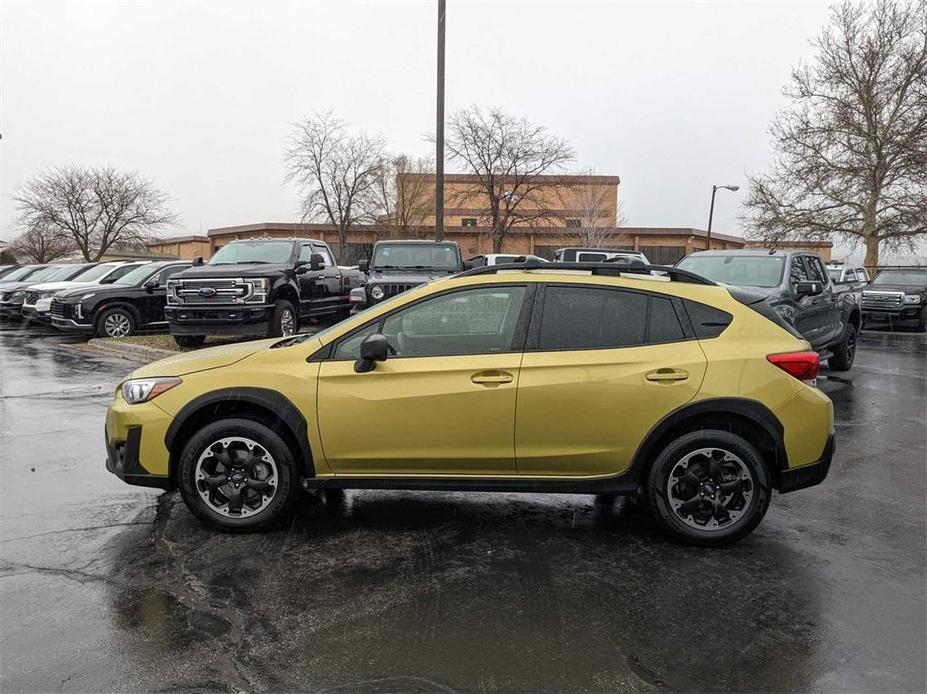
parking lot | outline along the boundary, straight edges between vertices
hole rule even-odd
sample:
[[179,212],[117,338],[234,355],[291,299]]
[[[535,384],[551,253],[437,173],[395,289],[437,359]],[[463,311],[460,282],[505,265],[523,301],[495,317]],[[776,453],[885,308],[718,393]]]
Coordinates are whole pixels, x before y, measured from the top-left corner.
[[202,528],[175,495],[129,487],[104,470],[103,416],[117,384],[133,363],[82,351],[51,330],[0,329],[0,510],[1,650],[0,687],[4,691],[175,689],[233,691],[262,689],[344,691],[808,690],[925,691],[925,412],[927,408],[927,340],[923,334],[866,331],[852,372],[820,382],[836,407],[838,446],[833,468],[824,484],[795,495],[775,496],[764,524],[739,544],[720,550],[695,549],[668,542],[634,506],[585,496],[363,491],[323,498],[308,496],[289,529],[262,535],[226,535]]

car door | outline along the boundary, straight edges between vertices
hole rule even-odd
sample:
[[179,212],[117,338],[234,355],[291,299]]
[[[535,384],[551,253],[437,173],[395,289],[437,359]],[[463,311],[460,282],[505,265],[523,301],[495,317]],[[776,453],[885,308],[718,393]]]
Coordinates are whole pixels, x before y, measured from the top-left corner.
[[308,318],[316,313],[326,302],[327,288],[320,280],[323,270],[314,270],[310,269],[311,256],[316,252],[314,246],[309,243],[304,243],[300,247],[299,261],[305,263],[305,271],[296,275],[300,293],[300,318]]
[[662,295],[592,285],[548,284],[539,294],[533,317],[519,378],[515,432],[516,462],[519,475],[544,476],[591,476],[620,474],[631,464],[635,451],[656,422],[694,398],[704,377],[707,361],[696,339],[688,337],[680,315],[681,303]]
[[816,296],[798,296],[797,291],[798,282],[806,282],[810,280],[806,265],[800,255],[793,255],[790,262],[789,271],[789,296],[794,312],[793,325],[799,333],[815,347],[819,346],[821,333],[820,314]]
[[824,346],[830,345],[841,337],[843,327],[841,321],[841,312],[834,286],[819,257],[806,254],[803,259],[807,267],[808,276],[811,281],[820,282],[823,288],[820,294],[810,297],[812,306],[815,312],[814,321],[817,332],[813,344]]
[[320,302],[317,309],[322,312],[328,313],[336,311],[344,304],[348,304],[347,290],[343,289],[340,270],[334,261],[328,248],[322,245],[313,244],[313,252],[322,256],[323,260],[323,267],[317,279],[320,286]]
[[143,321],[147,324],[155,326],[166,324],[164,313],[164,308],[166,304],[166,293],[167,281],[170,276],[187,268],[190,264],[179,264],[165,267],[151,278],[157,280],[157,285],[149,292],[142,286],[143,293],[139,300],[144,307],[142,311]]
[[[528,306],[528,286],[506,284],[453,290],[398,309],[350,334],[335,344],[330,358],[320,364],[317,417],[325,459],[337,474],[364,475],[389,474],[432,475],[511,475],[515,473],[513,432],[516,394]],[[394,353],[367,373],[357,373],[354,368],[363,338],[378,331],[385,334]]]

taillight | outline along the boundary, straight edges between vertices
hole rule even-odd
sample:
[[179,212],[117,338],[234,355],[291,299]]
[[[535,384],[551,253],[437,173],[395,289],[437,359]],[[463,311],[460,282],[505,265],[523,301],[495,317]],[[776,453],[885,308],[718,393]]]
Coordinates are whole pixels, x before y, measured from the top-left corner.
[[767,360],[795,378],[811,385],[815,385],[819,370],[819,357],[817,353],[812,351],[797,352],[767,355]]

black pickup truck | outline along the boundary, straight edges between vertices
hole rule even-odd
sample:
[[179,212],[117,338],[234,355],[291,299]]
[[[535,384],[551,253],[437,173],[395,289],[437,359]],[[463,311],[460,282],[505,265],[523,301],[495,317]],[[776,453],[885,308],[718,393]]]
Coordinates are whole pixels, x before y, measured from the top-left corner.
[[701,275],[718,283],[742,288],[755,298],[754,303],[764,302],[809,343],[814,350],[827,357],[830,368],[835,371],[846,371],[851,368],[855,357],[857,339],[862,323],[861,299],[859,291],[847,285],[835,285],[829,276],[819,255],[810,252],[792,251],[771,251],[759,249],[735,251],[703,251],[691,254],[678,262],[677,267]]
[[199,346],[207,335],[247,335],[274,337],[296,334],[301,323],[315,318],[340,319],[347,316],[351,306],[349,296],[352,289],[362,286],[365,279],[361,272],[339,268],[328,245],[322,241],[311,239],[236,240],[218,250],[207,264],[198,264],[168,280],[168,293],[165,314],[172,335],[181,346]]
[[368,274],[366,286],[351,291],[352,311],[356,312],[402,292],[438,278],[461,272],[465,267],[458,244],[454,242],[440,242],[421,240],[404,240],[400,241],[379,241],[374,245],[371,259],[362,259],[359,264],[360,271]]
[[923,267],[884,269],[862,292],[863,319],[867,324],[886,321],[893,327],[897,325],[911,324],[921,333],[927,332],[927,268]]

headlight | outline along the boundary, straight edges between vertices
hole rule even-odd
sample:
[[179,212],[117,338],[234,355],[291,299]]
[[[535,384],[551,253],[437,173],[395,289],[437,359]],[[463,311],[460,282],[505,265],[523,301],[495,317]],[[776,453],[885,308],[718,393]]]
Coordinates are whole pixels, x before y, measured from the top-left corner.
[[123,383],[121,387],[122,397],[130,404],[139,404],[153,399],[159,395],[176,386],[182,382],[180,378],[172,377],[167,377],[163,378],[137,379],[129,380]]
[[56,294],[57,290],[48,290],[46,291],[39,292],[37,298],[42,299],[53,297]]
[[358,288],[351,289],[349,295],[349,299],[351,303],[364,304],[366,303],[366,295],[364,287],[356,287]]
[[922,297],[919,295],[905,295],[903,300],[904,304],[917,304],[921,303]]
[[371,297],[375,300],[379,301],[384,297],[385,293],[382,287],[377,285],[370,288],[369,291]]
[[15,290],[17,291],[13,291],[10,295],[10,299],[14,300],[20,298],[24,297],[25,293],[25,290]]

